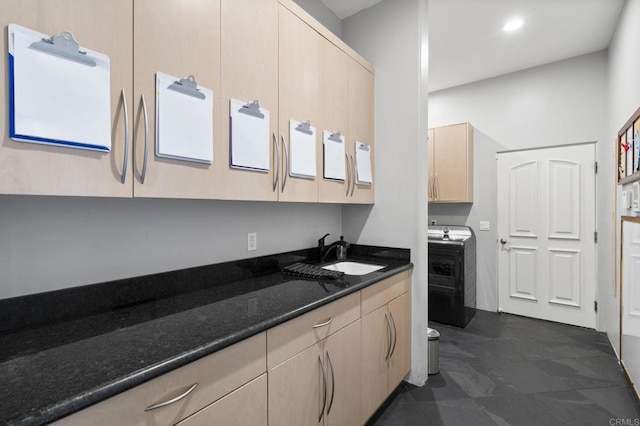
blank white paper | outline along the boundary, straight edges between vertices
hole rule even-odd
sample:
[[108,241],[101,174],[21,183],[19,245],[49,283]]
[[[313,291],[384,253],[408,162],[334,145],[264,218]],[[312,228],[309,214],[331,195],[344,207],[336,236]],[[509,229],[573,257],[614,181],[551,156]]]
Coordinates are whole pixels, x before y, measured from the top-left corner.
[[355,142],[355,148],[356,156],[355,160],[356,164],[356,184],[372,184],[371,150],[369,144],[364,143],[360,142]]
[[14,130],[11,135],[12,139],[19,141],[103,151],[109,151],[111,147],[110,62],[109,56],[81,47],[97,64],[93,67],[30,48],[33,43],[49,36],[11,23],[8,27],[8,39],[10,59],[13,63],[10,72],[14,94],[14,103],[10,106],[13,116]]
[[198,85],[198,90],[205,95],[205,99],[200,99],[181,92],[169,89],[170,85],[181,79],[161,72],[156,72],[156,155],[160,157],[211,164],[213,160],[214,143],[213,134],[213,91]]
[[324,179],[340,180],[344,181],[346,177],[345,166],[345,141],[344,136],[340,135],[340,142],[330,140],[331,132],[325,130],[323,133],[324,159]]
[[290,141],[290,154],[289,175],[294,177],[311,178],[316,178],[316,129],[312,126],[310,126],[311,135],[295,129],[301,124],[300,121],[290,120],[290,129],[289,133]]
[[269,155],[269,134],[270,116],[268,110],[260,108],[260,112],[264,115],[263,119],[239,112],[243,106],[249,103],[232,98],[230,101],[230,109],[231,129],[230,133],[231,155],[231,167],[238,168],[262,171],[268,171],[270,166]]

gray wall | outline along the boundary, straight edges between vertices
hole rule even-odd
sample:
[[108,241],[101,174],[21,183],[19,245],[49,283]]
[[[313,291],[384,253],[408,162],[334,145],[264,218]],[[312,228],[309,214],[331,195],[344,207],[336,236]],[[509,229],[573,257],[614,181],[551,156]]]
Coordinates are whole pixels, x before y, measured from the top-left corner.
[[[335,236],[341,235],[342,225],[341,206],[334,205],[188,200],[105,199],[68,197],[0,196],[0,299],[51,290],[231,260],[270,254],[315,246],[319,237],[328,232]],[[258,251],[247,252],[247,233],[256,231],[258,235]]]
[[375,67],[375,134],[376,148],[375,163],[376,185],[376,201],[374,206],[343,206],[343,226],[345,239],[365,244],[386,245],[410,248],[414,265],[412,294],[412,369],[409,379],[412,383],[421,384],[426,380],[427,282],[426,224],[427,208],[427,64],[427,0],[386,0],[343,21],[343,39]]
[[323,25],[341,39],[342,36],[342,20],[337,16],[319,0],[293,0]]
[[[612,268],[611,259],[611,165],[610,146],[612,137],[607,132],[607,52],[599,52],[454,88],[431,93],[429,99],[429,126],[434,127],[468,121],[474,126],[474,205],[444,205],[430,204],[429,219],[440,223],[465,224],[476,230],[478,249],[478,308],[497,311],[497,285],[496,182],[496,152],[500,151],[584,142],[597,142],[597,157],[600,169],[597,179],[597,215],[599,235],[598,254],[598,298],[603,301],[607,289],[611,287]],[[479,231],[479,220],[491,221],[491,231]],[[598,329],[604,329],[606,314],[602,309],[598,317]]]
[[[640,43],[640,27],[637,20],[640,15],[640,0],[629,0],[625,3],[622,13],[609,49],[609,98],[608,131],[611,163],[615,161],[617,153],[614,139],[620,129],[640,106],[640,79],[637,74],[640,69],[640,55],[637,54]],[[619,296],[620,292],[619,271],[618,272],[616,283],[606,289],[605,305],[609,313],[606,330],[617,353],[620,354],[620,303]],[[620,249],[619,225],[616,234],[616,265],[619,270]],[[615,223],[619,224],[621,214],[628,215],[632,213],[618,207]],[[623,188],[617,187],[618,201],[622,189],[630,190],[630,184]],[[614,180],[615,172],[611,171],[609,177]],[[611,180],[610,187],[614,184]]]

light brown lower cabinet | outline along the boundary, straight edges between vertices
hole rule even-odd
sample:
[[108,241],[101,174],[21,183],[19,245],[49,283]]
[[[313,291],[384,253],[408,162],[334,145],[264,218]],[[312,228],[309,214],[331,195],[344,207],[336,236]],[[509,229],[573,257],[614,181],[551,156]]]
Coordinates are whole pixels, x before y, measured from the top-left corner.
[[177,426],[226,426],[230,425],[239,426],[267,426],[267,375],[264,374],[203,409],[182,421],[177,424]]
[[[56,425],[162,425],[173,425],[198,411],[266,372],[266,333],[263,332],[194,362],[170,372],[58,421]],[[174,399],[185,396],[169,404],[162,404]]]
[[409,273],[403,273],[362,290],[362,333],[364,337],[362,341],[362,418],[364,422],[370,418],[390,394],[398,385],[410,370],[411,356],[411,297],[410,286],[411,282]]
[[282,426],[323,425],[358,425],[363,422],[360,415],[361,353],[361,320],[357,321],[308,348],[272,369],[268,371],[269,383],[269,424]]
[[187,426],[207,425],[348,426],[363,425],[409,372],[411,357],[411,271],[405,271],[277,326],[60,420],[55,425],[175,425]]

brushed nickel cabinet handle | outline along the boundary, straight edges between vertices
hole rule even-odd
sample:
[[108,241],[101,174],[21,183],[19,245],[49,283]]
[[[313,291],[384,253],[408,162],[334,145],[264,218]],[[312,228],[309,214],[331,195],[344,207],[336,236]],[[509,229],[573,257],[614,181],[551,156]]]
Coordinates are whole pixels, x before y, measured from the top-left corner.
[[144,94],[141,94],[141,102],[143,110],[144,122],[144,149],[143,164],[141,174],[141,184],[144,184],[146,176],[147,165],[148,155],[148,115],[147,108],[144,96]]
[[389,357],[390,358],[392,357],[395,351],[397,343],[397,330],[395,321],[393,316],[391,312],[389,312],[389,314],[393,328],[393,346],[390,354]]
[[329,325],[332,321],[332,317],[330,317],[326,320],[324,320],[324,322],[313,325],[313,328],[318,328],[323,327]]
[[196,382],[186,391],[182,394],[169,400],[159,403],[151,405],[145,408],[145,411],[149,411],[164,407],[170,405],[183,399],[187,396],[198,386],[198,382]]
[[356,184],[356,167],[355,160],[354,156],[350,156],[351,158],[352,181],[351,191],[350,196],[353,196]]
[[283,135],[281,135],[281,139],[283,150],[284,157],[283,162],[282,168],[283,174],[283,179],[281,191],[284,192],[288,176],[289,160],[288,156],[289,158],[288,150],[286,144],[286,142]]
[[277,191],[278,183],[279,179],[280,165],[280,155],[279,146],[276,134],[275,132],[272,133],[273,139],[273,144],[275,148],[276,168],[275,173],[274,171],[273,190],[274,192]]
[[123,109],[125,120],[124,124],[125,140],[125,144],[123,164],[123,169],[121,177],[121,183],[124,184],[126,180],[127,168],[128,150],[129,152],[129,119],[128,110],[125,92],[124,87],[121,91],[121,96],[123,105]]
[[391,332],[391,328],[388,316],[385,312],[385,319],[387,327],[387,336],[388,340],[386,356],[385,357],[385,361],[389,360],[391,349],[391,343],[392,339]]
[[328,407],[327,411],[327,415],[329,415],[331,411],[334,399],[335,393],[335,374],[332,362],[330,356],[329,351],[326,351],[328,361],[331,373],[332,381],[332,392],[330,401]]
[[350,170],[351,165],[349,162],[349,156],[346,152],[344,153],[345,165],[347,169],[347,174],[345,175],[347,186],[347,192],[344,194],[346,198],[347,197],[349,196],[349,188],[351,188],[351,168]]
[[322,372],[323,384],[323,405],[320,414],[318,422],[320,422],[322,419],[324,415],[324,411],[326,407],[327,387],[327,383],[326,372],[324,364],[322,360],[322,358],[319,353],[318,357],[320,364]]

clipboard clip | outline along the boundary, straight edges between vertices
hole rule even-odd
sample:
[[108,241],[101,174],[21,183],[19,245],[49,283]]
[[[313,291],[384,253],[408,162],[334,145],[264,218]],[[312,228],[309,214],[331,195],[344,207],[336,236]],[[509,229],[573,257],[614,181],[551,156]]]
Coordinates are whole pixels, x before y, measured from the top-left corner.
[[92,67],[96,66],[95,60],[88,56],[86,51],[82,51],[78,42],[74,39],[73,34],[69,31],[64,31],[59,35],[55,35],[50,38],[43,38],[39,41],[31,43],[30,47],[36,50],[49,54],[73,61]]
[[311,124],[309,120],[306,121],[301,123],[296,126],[295,130],[303,133],[309,135],[313,135],[313,133],[311,129]]
[[186,77],[175,82],[168,86],[168,89],[190,96],[203,100],[207,97],[197,89],[197,83],[193,74]]
[[359,143],[358,149],[365,151],[370,151],[370,145],[367,143]]
[[330,136],[329,135],[328,140],[336,142],[342,143],[342,136],[340,131],[336,131],[338,132],[332,132]]
[[238,111],[238,112],[254,117],[261,119],[264,119],[264,115],[260,110],[260,106],[258,100],[254,100],[254,101],[246,104],[241,107]]

